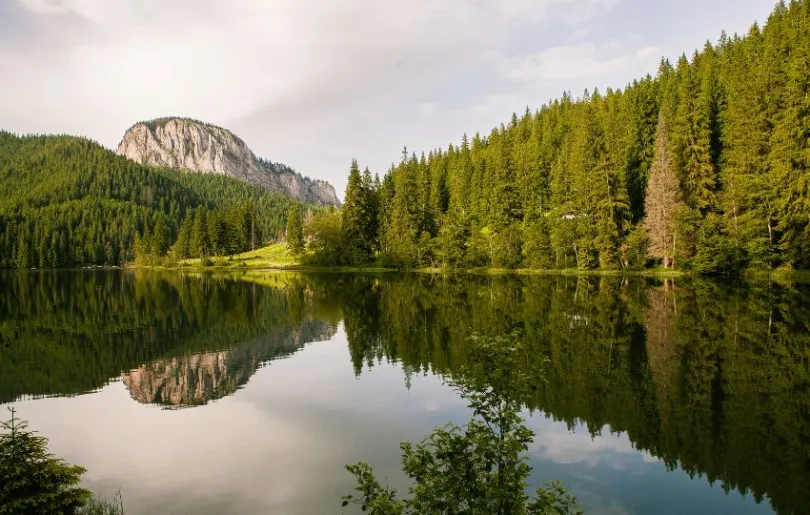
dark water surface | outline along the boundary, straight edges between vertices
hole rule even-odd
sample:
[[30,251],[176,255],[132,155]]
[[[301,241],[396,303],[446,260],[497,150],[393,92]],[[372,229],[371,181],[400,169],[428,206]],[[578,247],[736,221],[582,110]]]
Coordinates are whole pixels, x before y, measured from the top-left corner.
[[353,490],[353,478],[342,469],[345,463],[366,460],[393,486],[407,487],[399,468],[399,441],[420,439],[441,423],[467,420],[467,407],[443,381],[467,362],[467,335],[522,332],[536,359],[526,367],[544,369],[545,380],[526,401],[528,424],[537,434],[530,451],[533,487],[553,478],[567,483],[590,514],[807,514],[810,486],[810,286],[771,282],[730,285],[683,279],[666,281],[596,277],[502,277],[404,275],[268,274],[249,277],[84,271],[0,273],[0,403],[13,406],[50,442],[53,453],[89,469],[84,479],[88,488],[111,495],[120,485],[128,514],[167,513],[301,514],[340,513],[340,496]]

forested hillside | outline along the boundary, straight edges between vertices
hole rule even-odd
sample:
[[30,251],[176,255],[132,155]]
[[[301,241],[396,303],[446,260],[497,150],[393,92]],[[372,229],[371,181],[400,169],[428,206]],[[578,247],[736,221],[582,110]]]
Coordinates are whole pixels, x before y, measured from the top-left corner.
[[810,0],[779,2],[763,29],[754,24],[745,36],[721,34],[719,41],[672,63],[664,59],[656,73],[632,82],[625,89],[587,92],[577,99],[569,93],[534,112],[529,111],[482,135],[418,156],[404,151],[400,163],[375,183],[353,166],[340,221],[335,213],[315,220],[313,233],[326,226],[327,237],[315,241],[330,242],[338,224],[346,252],[332,253],[338,260],[360,262],[376,259],[398,266],[577,268],[640,268],[657,264],[711,273],[737,270],[746,266],[810,268],[810,118]]
[[177,258],[244,251],[282,233],[292,199],[228,177],[144,167],[114,153],[91,141],[70,136],[19,136],[0,131],[0,267],[54,267],[92,265],[117,265],[134,259],[165,255],[178,236],[185,238],[172,255]]

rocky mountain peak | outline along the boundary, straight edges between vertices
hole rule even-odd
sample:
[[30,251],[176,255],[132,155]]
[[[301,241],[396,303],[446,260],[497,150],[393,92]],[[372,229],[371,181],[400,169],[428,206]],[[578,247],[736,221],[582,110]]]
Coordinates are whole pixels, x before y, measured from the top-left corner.
[[198,172],[227,175],[306,202],[324,205],[340,205],[334,189],[328,182],[304,177],[286,165],[257,158],[243,140],[226,129],[203,122],[185,118],[168,117],[137,123],[127,130],[117,150],[118,154],[145,165],[182,169]]

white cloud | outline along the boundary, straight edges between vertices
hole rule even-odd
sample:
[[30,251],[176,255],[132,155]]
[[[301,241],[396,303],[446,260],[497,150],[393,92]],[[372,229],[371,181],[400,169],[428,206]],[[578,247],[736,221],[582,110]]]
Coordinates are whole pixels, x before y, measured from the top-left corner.
[[639,61],[645,62],[654,61],[660,58],[660,48],[653,46],[646,46],[624,53],[616,53],[615,44],[599,47],[591,42],[577,45],[555,46],[527,56],[520,56],[503,59],[498,68],[505,78],[516,81],[527,82],[573,79],[588,77],[595,77],[609,73],[613,73]]
[[583,426],[572,432],[558,423],[551,424],[541,419],[534,429],[536,434],[535,441],[531,444],[529,452],[541,458],[561,464],[583,464],[590,468],[594,468],[601,462],[616,470],[642,472],[645,463],[655,463],[659,460],[647,452],[635,449],[626,433],[612,434],[607,426],[597,435],[592,437]]

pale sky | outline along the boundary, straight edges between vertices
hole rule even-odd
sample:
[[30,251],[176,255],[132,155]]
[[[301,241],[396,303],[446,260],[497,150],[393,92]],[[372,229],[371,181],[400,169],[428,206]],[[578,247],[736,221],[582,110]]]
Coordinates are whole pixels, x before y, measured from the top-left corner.
[[567,90],[577,96],[586,88],[624,87],[631,80],[655,71],[662,55],[672,60],[718,38],[721,31],[745,33],[753,22],[763,23],[775,4],[770,0],[111,0],[0,0],[0,128],[20,133],[67,133],[89,137],[114,150],[126,129],[138,121],[164,116],[185,116],[220,125],[241,136],[258,156],[287,164],[307,176],[331,181],[342,199],[351,158],[382,175],[406,146],[417,153],[459,142],[462,134],[486,133],[528,106],[533,110]]

